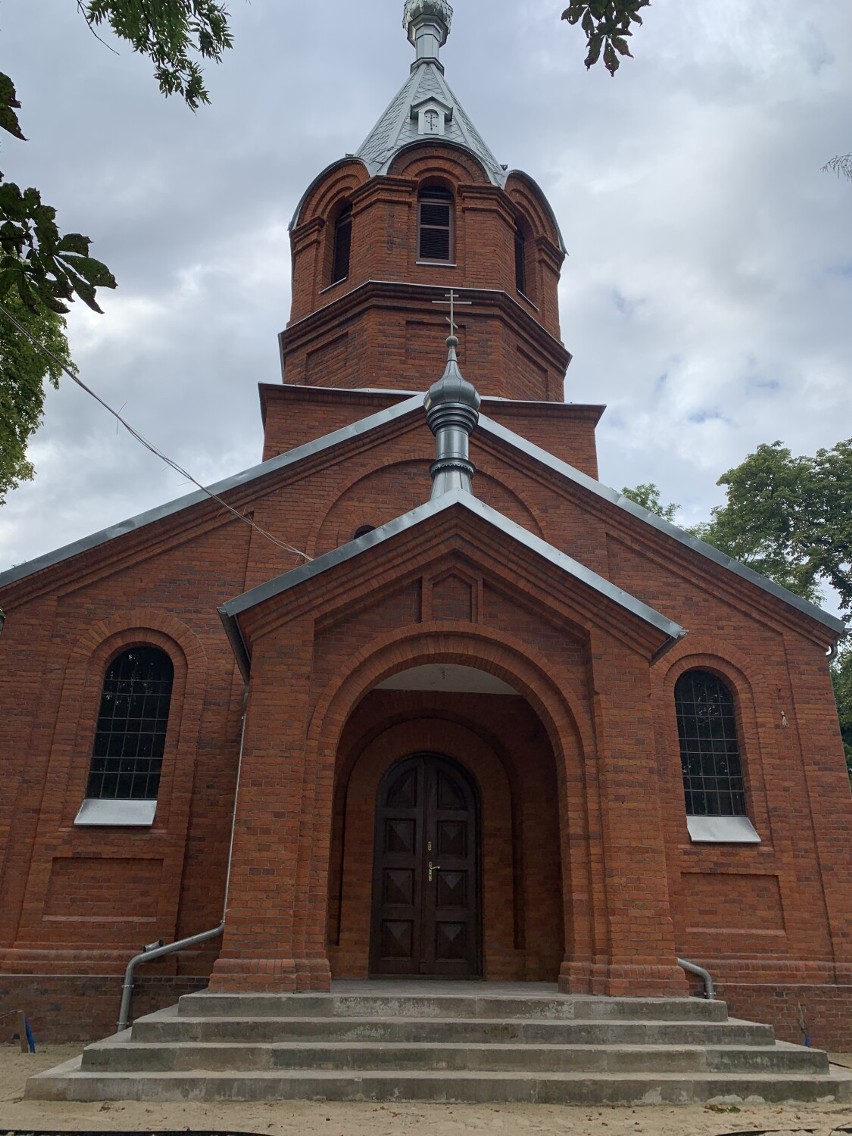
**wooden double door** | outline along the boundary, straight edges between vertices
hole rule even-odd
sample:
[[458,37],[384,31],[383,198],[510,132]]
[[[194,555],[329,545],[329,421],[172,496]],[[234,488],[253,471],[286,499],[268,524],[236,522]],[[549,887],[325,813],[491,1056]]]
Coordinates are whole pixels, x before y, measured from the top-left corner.
[[379,787],[376,805],[370,971],[375,975],[474,976],[480,973],[480,894],[478,863],[478,801],[473,783],[457,765],[439,754],[421,753],[402,759],[387,772]]

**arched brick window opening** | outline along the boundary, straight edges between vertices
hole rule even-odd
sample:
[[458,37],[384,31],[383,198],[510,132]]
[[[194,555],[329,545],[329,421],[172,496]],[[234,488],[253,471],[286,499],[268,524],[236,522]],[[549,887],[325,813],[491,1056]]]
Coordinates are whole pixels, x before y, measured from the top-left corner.
[[442,185],[428,184],[421,188],[418,197],[418,260],[425,261],[450,262],[453,256],[453,193]]
[[526,236],[522,222],[517,219],[515,228],[514,241],[515,276],[516,290],[520,293],[527,295],[526,250]]
[[333,227],[331,269],[331,285],[346,278],[349,274],[352,230],[352,205],[346,202],[339,210]]
[[356,539],[374,530],[375,526],[368,524],[363,524],[356,529],[352,539]]
[[700,669],[691,669],[681,675],[675,684],[675,700],[687,816],[746,816],[746,806],[733,697],[727,685],[713,673]]
[[525,218],[517,214],[515,219],[514,240],[515,283],[517,292],[532,302],[536,303],[536,278],[535,247],[531,229]]
[[174,673],[172,660],[165,651],[151,645],[138,645],[125,650],[116,657],[105,672],[86,795],[90,799],[134,799],[153,800],[157,798],[165,741]]

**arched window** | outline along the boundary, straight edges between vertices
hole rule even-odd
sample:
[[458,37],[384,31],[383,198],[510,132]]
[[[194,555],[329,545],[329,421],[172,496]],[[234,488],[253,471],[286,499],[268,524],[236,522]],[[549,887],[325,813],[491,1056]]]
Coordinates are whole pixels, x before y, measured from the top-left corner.
[[173,663],[164,650],[148,645],[138,645],[125,650],[114,659],[105,675],[94,743],[86,796],[90,799],[125,800],[156,800],[165,741],[174,671]]
[[418,198],[418,260],[448,262],[452,260],[453,250],[453,195],[448,189],[438,185],[426,185],[420,191]]
[[675,699],[687,816],[709,817],[746,816],[744,787],[737,734],[735,710],[732,695],[724,682],[711,672],[694,668],[682,674],[675,684]]
[[352,204],[345,204],[340,210],[334,223],[331,274],[331,285],[346,278],[349,273],[352,225]]

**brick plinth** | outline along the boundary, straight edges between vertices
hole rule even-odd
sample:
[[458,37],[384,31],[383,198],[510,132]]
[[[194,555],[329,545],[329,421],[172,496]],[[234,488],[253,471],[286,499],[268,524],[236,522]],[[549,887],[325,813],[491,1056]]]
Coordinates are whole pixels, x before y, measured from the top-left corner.
[[327,992],[331,985],[331,974],[327,958],[308,958],[236,959],[220,958],[214,966],[209,985],[210,992],[219,993],[294,993],[312,991]]
[[[37,1044],[77,1042],[86,1043],[115,1033],[121,1000],[123,979],[120,975],[102,976],[74,974],[52,975],[2,974],[0,978],[0,1044],[12,1041],[18,1027],[14,1011],[22,1011],[30,1023]],[[174,1004],[181,996],[206,988],[208,981],[207,975],[136,975],[131,1006],[132,1020]]]
[[727,1003],[730,1014],[735,1017],[769,1023],[774,1027],[777,1038],[802,1045],[806,1038],[813,1047],[839,1052],[852,1052],[852,985],[771,985],[725,982],[717,985],[717,996]]
[[580,993],[611,996],[660,997],[682,997],[688,994],[688,985],[683,971],[678,965],[656,964],[645,965],[623,964],[587,964],[566,962],[561,966],[558,984],[561,993]]

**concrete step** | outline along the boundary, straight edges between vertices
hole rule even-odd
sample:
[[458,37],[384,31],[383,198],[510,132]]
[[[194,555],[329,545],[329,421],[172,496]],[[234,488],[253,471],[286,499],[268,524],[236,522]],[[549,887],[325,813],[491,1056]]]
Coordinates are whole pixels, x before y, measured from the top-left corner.
[[78,1059],[28,1079],[26,1096],[31,1099],[91,1101],[100,1100],[262,1100],[281,1099],[400,1100],[452,1102],[523,1101],[541,1103],[606,1104],[679,1104],[714,1101],[852,1100],[852,1074],[833,1068],[829,1075],[782,1075],[746,1073],[638,1073],[616,1076],[610,1073],[564,1072],[538,1073],[441,1070],[440,1075],[423,1070],[365,1071],[354,1073],[318,1070],[303,1073],[263,1071],[224,1074],[203,1070],[176,1072],[113,1072],[83,1073]]
[[139,1019],[132,1028],[88,1047],[82,1058],[29,1079],[26,1095],[42,1099],[90,1100],[287,1099],[478,1101],[535,1101],[555,1103],[682,1103],[724,1099],[801,1100],[852,1100],[852,1073],[829,1066],[825,1053],[775,1042],[771,1027],[727,1018],[725,1003],[688,999],[632,999],[561,996],[551,987],[487,989],[470,984],[448,990],[414,986],[300,995],[188,995],[177,1005]]
[[587,1020],[632,1020],[641,1019],[691,1021],[726,1021],[727,1010],[724,1002],[692,998],[616,998],[572,995],[514,996],[495,994],[390,994],[376,995],[336,994],[229,995],[200,991],[180,998],[178,1014],[189,1017],[335,1017],[358,1016],[434,1018],[531,1018]]
[[133,1027],[133,1042],[216,1041],[251,1041],[257,1043],[296,1041],[367,1041],[377,1043],[544,1043],[570,1045],[632,1044],[637,1045],[701,1045],[710,1044],[771,1045],[775,1038],[770,1026],[730,1020],[725,1022],[584,1020],[453,1018],[429,1018],[361,1016],[333,1017],[204,1017],[196,1018],[161,1011],[138,1020]]
[[254,1043],[179,1042],[150,1045],[126,1040],[108,1039],[85,1048],[81,1067],[85,1072],[180,1071],[203,1069],[208,1071],[321,1070],[470,1070],[608,1072],[774,1072],[827,1075],[830,1067],[825,1052],[794,1046],[723,1046],[569,1045],[443,1044],[439,1043],[387,1044],[338,1042],[320,1043]]

